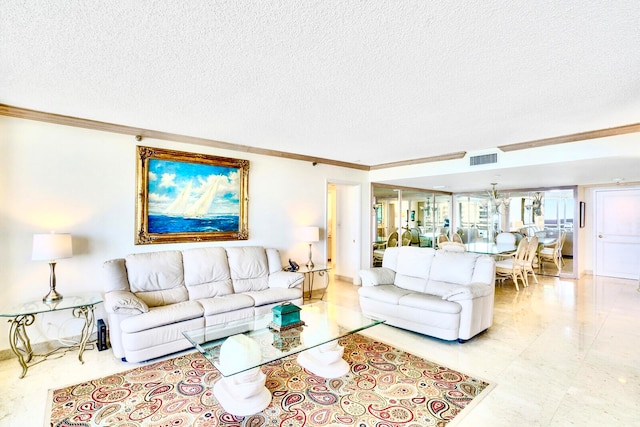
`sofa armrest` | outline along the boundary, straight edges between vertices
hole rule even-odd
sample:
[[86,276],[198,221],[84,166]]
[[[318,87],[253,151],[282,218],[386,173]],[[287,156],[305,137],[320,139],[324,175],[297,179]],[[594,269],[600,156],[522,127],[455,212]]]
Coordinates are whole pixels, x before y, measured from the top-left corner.
[[302,273],[294,272],[279,271],[269,274],[269,282],[268,284],[269,288],[293,288],[300,287],[304,280],[304,276]]
[[480,283],[474,283],[467,285],[459,285],[453,287],[441,297],[443,300],[454,301],[469,300],[490,295],[494,292],[493,286]]
[[108,313],[119,314],[141,314],[149,311],[147,304],[131,292],[127,291],[113,291],[105,293],[104,298],[104,302],[105,308]]
[[396,272],[395,271],[385,267],[376,267],[372,268],[366,269],[361,270],[359,274],[362,281],[362,286],[370,286],[385,285],[394,284]]

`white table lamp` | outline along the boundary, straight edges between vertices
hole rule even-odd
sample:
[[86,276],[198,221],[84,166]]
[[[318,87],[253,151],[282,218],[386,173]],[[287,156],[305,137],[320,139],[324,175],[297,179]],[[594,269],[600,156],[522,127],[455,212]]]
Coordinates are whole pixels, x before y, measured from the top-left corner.
[[49,262],[50,268],[50,279],[49,283],[50,289],[49,293],[43,298],[43,302],[50,303],[58,301],[64,297],[55,290],[56,285],[55,268],[56,260],[66,258],[72,257],[72,238],[70,234],[59,234],[52,233],[48,234],[35,234],[33,237],[33,243],[32,260],[45,260]]
[[309,257],[308,261],[306,265],[309,270],[311,270],[314,268],[314,264],[312,260],[312,242],[319,242],[319,227],[313,226],[307,226],[301,228],[300,233],[300,240],[309,243]]

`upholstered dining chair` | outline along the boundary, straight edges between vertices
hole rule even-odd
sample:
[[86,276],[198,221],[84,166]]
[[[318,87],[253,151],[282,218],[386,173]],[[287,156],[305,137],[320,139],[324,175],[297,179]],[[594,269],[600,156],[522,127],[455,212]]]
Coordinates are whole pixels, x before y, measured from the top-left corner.
[[410,231],[409,230],[405,230],[402,234],[402,246],[408,246],[411,244],[412,240],[412,235]]
[[440,248],[440,244],[443,242],[448,242],[449,240],[449,239],[446,234],[443,234],[443,233],[438,236],[437,243],[438,248]]
[[398,235],[397,231],[393,231],[389,236],[386,243],[378,246],[373,252],[373,257],[374,265],[382,265],[382,261],[384,256],[384,252],[387,247],[396,247],[398,240]]
[[412,228],[409,230],[411,234],[411,238],[410,245],[413,246],[420,246],[420,230],[417,228]]
[[452,236],[452,242],[456,242],[461,244],[465,243],[462,240],[461,236],[457,233],[453,233]]
[[514,255],[505,259],[496,261],[496,276],[502,278],[502,280],[511,277],[515,286],[517,291],[519,291],[518,280],[519,278],[522,282],[523,286],[528,286],[524,276],[524,261],[527,255],[529,242],[525,239],[522,239]]
[[[495,239],[496,241],[496,245],[505,246],[511,246],[516,247],[516,236],[512,233],[505,232],[501,232],[496,235]],[[507,258],[513,256],[516,252],[506,252],[497,256],[497,259],[502,259]]]
[[496,244],[501,245],[515,245],[516,243],[516,238],[515,234],[506,232],[501,232],[496,235]]

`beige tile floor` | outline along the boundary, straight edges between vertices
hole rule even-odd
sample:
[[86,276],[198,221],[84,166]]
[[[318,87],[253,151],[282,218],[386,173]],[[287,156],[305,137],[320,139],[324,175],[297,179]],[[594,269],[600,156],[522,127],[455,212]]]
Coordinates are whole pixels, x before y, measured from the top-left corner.
[[[546,277],[517,293],[510,282],[497,286],[494,324],[487,332],[464,344],[445,342],[383,325],[368,330],[371,336],[431,360],[490,381],[496,385],[479,404],[463,414],[455,424],[461,426],[640,426],[640,294],[637,281],[587,276],[577,281]],[[0,362],[0,426],[40,426],[44,417],[47,390],[124,370],[132,367],[113,358],[110,352],[94,351],[85,352],[85,364],[81,366],[74,354],[33,366],[23,380],[18,379],[19,367],[15,359]],[[324,300],[351,307],[358,307],[357,287],[344,282],[332,281]]]

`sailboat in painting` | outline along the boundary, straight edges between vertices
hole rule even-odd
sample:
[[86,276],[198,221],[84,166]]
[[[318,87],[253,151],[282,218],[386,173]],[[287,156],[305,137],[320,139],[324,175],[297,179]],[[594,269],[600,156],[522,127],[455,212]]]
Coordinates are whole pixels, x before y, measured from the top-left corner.
[[192,183],[190,180],[181,191],[176,198],[168,207],[165,211],[165,215],[187,218],[201,218],[207,216],[212,203],[216,195],[219,182],[219,177],[211,180],[200,197],[193,203],[189,205],[189,200],[192,190]]
[[219,182],[219,177],[211,181],[203,193],[184,213],[184,217],[191,218],[201,218],[207,216],[211,205],[216,195]]
[[183,216],[185,211],[186,211],[192,187],[192,181],[189,181],[181,191],[174,201],[171,203],[164,213],[171,216]]

